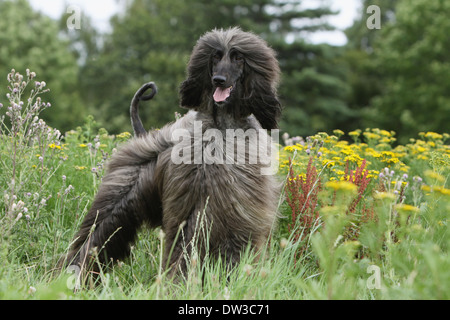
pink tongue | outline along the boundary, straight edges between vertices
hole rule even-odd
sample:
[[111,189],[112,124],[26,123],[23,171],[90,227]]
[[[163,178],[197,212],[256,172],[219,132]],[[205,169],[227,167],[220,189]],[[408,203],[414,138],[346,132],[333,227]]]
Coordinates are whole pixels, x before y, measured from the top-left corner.
[[232,87],[227,88],[223,88],[217,87],[213,96],[215,102],[221,102],[225,100],[230,96],[231,88]]

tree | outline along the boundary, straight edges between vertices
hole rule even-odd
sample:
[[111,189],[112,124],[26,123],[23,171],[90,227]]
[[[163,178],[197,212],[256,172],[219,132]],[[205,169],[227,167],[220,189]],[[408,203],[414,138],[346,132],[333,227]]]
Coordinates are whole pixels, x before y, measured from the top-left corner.
[[354,116],[346,103],[349,88],[345,81],[345,66],[340,63],[340,49],[326,44],[319,45],[311,44],[304,40],[306,34],[321,30],[333,30],[332,26],[324,22],[324,18],[335,13],[323,4],[316,8],[306,9],[302,7],[302,1],[247,0],[241,1],[202,0],[197,2],[202,6],[204,12],[208,12],[207,17],[212,27],[224,27],[239,25],[245,30],[250,30],[264,37],[278,53],[278,57],[282,71],[282,79],[279,92],[284,108],[281,124],[281,129],[288,132],[292,135],[311,135],[318,131],[330,131],[339,127]]
[[273,1],[277,6],[273,30],[273,37],[277,38],[274,45],[278,52],[283,74],[280,92],[285,108],[282,124],[282,129],[293,135],[310,135],[320,131],[331,131],[342,126],[347,120],[353,116],[346,102],[349,88],[345,81],[345,65],[340,62],[342,52],[341,48],[325,44],[311,44],[305,40],[305,34],[321,30],[333,30],[331,26],[323,22],[325,17],[336,14],[324,5],[314,9],[303,9],[294,1]]
[[98,59],[94,61],[88,59],[87,64],[82,70],[83,78],[90,84],[83,90],[87,96],[96,95],[93,101],[89,101],[108,124],[108,130],[116,131],[130,128],[128,110],[129,103],[135,91],[145,81],[155,81],[159,88],[159,93],[146,107],[140,108],[145,127],[160,126],[173,119],[173,113],[180,110],[178,106],[178,87],[185,75],[185,67],[192,48],[199,36],[211,29],[238,26],[247,31],[252,31],[260,35],[270,43],[278,53],[283,75],[279,93],[285,108],[282,124],[282,130],[287,130],[292,134],[311,134],[318,130],[330,130],[338,127],[339,123],[351,116],[345,102],[347,87],[343,79],[345,77],[334,47],[323,45],[314,45],[303,41],[305,33],[332,28],[320,19],[334,13],[324,6],[314,9],[303,9],[299,1],[249,0],[175,0],[171,1],[157,0],[147,1],[135,0],[130,2],[123,12],[112,19],[113,33],[104,38],[104,46]]
[[283,68],[282,82],[280,88],[280,93],[285,107],[282,124],[282,129],[293,135],[310,135],[318,131],[331,131],[342,126],[347,120],[353,116],[346,103],[349,87],[344,81],[345,77],[345,65],[341,64],[339,54],[340,49],[326,44],[318,45],[312,45],[299,41],[279,51],[279,58]]
[[369,7],[374,5],[380,8],[380,27],[383,28],[387,24],[395,21],[395,8],[398,0],[361,0],[361,8],[359,16],[355,20],[352,26],[345,30],[345,33],[348,39],[348,42],[346,46],[348,49],[359,50],[369,53],[373,53],[373,45],[380,34],[379,29],[369,29],[367,26],[367,21],[370,17],[371,13],[366,13]]
[[90,107],[90,112],[94,114],[96,119],[111,132],[131,131],[129,116],[129,108],[130,102],[136,90],[145,82],[154,81],[158,87],[159,92],[151,102],[142,103],[140,113],[146,128],[159,127],[170,121],[174,121],[174,111],[180,112],[178,105],[178,87],[184,78],[186,64],[195,39],[190,33],[190,19],[195,16],[185,1],[177,0],[172,1],[154,0],[150,1],[136,0],[129,3],[123,11],[111,19],[112,33],[103,36],[103,46],[95,59],[88,57],[82,71],[83,76],[81,80],[83,91],[87,96],[92,97],[86,102]]
[[414,135],[421,131],[434,131],[443,132],[448,131],[448,125],[450,121],[450,58],[448,54],[450,47],[449,35],[450,27],[450,2],[442,0],[431,1],[421,0],[400,0],[396,9],[396,20],[385,27],[380,37],[374,45],[375,66],[383,73],[383,84],[381,94],[372,99],[370,109],[367,110],[367,121],[368,125],[383,126],[386,130],[396,130],[403,140]]
[[342,61],[347,67],[346,81],[350,88],[346,101],[354,116],[345,123],[342,128],[347,131],[370,125],[363,120],[364,116],[373,97],[380,94],[383,83],[384,72],[375,64],[374,51],[374,44],[381,36],[382,32],[378,29],[369,29],[367,26],[367,21],[372,14],[366,10],[372,5],[377,5],[380,9],[380,19],[379,23],[382,30],[390,23],[395,21],[395,6],[398,0],[361,0],[361,7],[359,16],[356,18],[352,26],[345,30],[348,41],[344,49]]
[[52,126],[62,130],[72,129],[84,112],[83,106],[80,102],[77,89],[78,66],[72,53],[67,48],[69,43],[59,38],[57,24],[49,18],[39,13],[34,12],[26,0],[18,0],[12,1],[0,0],[0,10],[2,17],[0,21],[0,75],[4,75],[0,80],[0,92],[4,98],[6,84],[6,76],[13,68],[23,74],[27,68],[37,73],[39,81],[44,79],[51,91],[42,98],[51,103],[56,112],[45,112],[41,115]]

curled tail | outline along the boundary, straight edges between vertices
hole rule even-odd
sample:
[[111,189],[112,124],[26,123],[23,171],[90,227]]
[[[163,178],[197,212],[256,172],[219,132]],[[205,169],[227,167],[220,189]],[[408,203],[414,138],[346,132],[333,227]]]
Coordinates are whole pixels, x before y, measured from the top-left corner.
[[[144,100],[142,101],[147,101],[152,99],[157,93],[157,88],[154,82],[150,82],[143,85],[135,94],[133,98],[131,103],[130,110],[131,121],[135,136],[141,136],[146,134],[147,132],[145,129],[139,116],[139,101]],[[153,91],[147,95],[142,95],[149,89]]]

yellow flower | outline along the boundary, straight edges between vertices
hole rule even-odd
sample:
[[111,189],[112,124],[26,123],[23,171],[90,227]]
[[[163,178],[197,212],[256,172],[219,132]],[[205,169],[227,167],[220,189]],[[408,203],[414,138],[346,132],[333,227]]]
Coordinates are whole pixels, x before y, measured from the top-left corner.
[[342,136],[343,134],[344,136],[344,132],[342,130],[338,129],[334,130],[333,129],[333,133],[338,137]]
[[336,165],[336,162],[328,159],[324,159],[323,161],[322,159],[322,166],[326,166],[328,168],[332,167]]
[[397,158],[390,158],[392,159],[387,159],[382,161],[385,162],[389,164],[394,164],[399,162],[399,159]]
[[341,153],[345,154],[346,155],[350,155],[354,152],[348,147],[344,147],[346,148],[342,148]]
[[347,192],[356,193],[357,190],[357,186],[347,181],[330,181],[325,184],[325,185],[327,188],[332,189],[336,191],[342,191]]
[[428,157],[425,155],[419,155],[418,154],[417,159],[422,160],[428,160]]
[[131,137],[131,133],[127,132],[123,132],[123,133],[118,134],[116,137],[120,139],[129,139]]
[[395,141],[394,140],[393,138],[389,138],[385,137],[381,139],[380,142],[381,143],[388,144]]
[[79,144],[79,147],[84,148],[88,146],[84,144]]
[[55,148],[59,150],[63,149],[62,148],[61,146],[57,145],[56,146],[53,142],[52,144],[49,144],[48,147],[52,149],[56,149]]
[[297,144],[295,145],[293,145],[284,147],[284,150],[290,152],[294,152],[295,150],[302,151],[303,149],[303,147],[301,145]]
[[383,151],[380,153],[384,156],[394,157],[394,153],[391,151]]
[[369,156],[371,156],[375,158],[379,158],[382,157],[382,154],[376,151],[372,148],[368,148],[365,150],[365,154]]
[[333,135],[334,136],[330,136],[324,139],[323,141],[324,143],[328,143],[335,144],[336,142],[339,138]]
[[328,217],[328,216],[341,215],[343,216],[347,210],[347,207],[343,205],[335,205],[333,206],[322,206],[324,207],[320,208],[320,212],[323,216]]
[[355,163],[359,164],[357,165],[361,165],[361,164],[363,160],[359,155],[355,154],[352,154],[344,158],[344,161],[349,161]]
[[294,150],[293,146],[286,146],[284,149],[284,151],[293,152]]
[[360,130],[357,130],[349,132],[349,135],[352,137],[359,137],[359,136],[361,132]]
[[408,212],[419,212],[419,208],[416,207],[411,205],[405,204],[399,204],[395,206],[395,209],[399,210],[397,211]]
[[443,137],[443,135],[433,132],[428,132],[424,134],[425,138],[429,138],[435,140],[441,140]]
[[337,173],[336,174],[340,175],[344,175],[346,173],[342,170],[336,169],[332,170]]
[[425,176],[440,183],[444,183],[445,179],[443,176],[431,170],[426,170],[424,174],[425,174]]
[[84,170],[87,168],[84,166],[75,166],[75,169],[79,171]]
[[441,195],[450,196],[450,189],[447,189],[443,187],[434,187],[434,191],[443,194]]
[[380,139],[380,135],[374,133],[368,132],[364,132],[363,135],[369,140],[376,140]]
[[369,172],[367,176],[367,178],[373,178],[377,179],[379,176],[379,174],[380,172],[376,170],[371,170],[367,171]]
[[383,149],[389,149],[387,150],[391,149],[391,148],[390,144],[382,143],[380,143],[376,145],[377,148],[382,150]]
[[376,192],[374,196],[375,199],[382,200],[394,200],[396,199],[396,195],[394,193],[388,192]]
[[445,189],[447,188],[436,186],[438,187],[432,187],[425,185],[424,185],[420,188],[424,191],[427,192],[436,192],[446,196],[450,196],[450,189]]

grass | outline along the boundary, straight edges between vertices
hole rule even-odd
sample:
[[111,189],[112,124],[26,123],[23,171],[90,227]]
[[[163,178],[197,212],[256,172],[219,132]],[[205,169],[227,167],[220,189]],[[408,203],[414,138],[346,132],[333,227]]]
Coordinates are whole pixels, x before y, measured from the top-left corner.
[[336,129],[333,134],[321,133],[306,139],[285,137],[287,145],[279,148],[280,179],[286,182],[279,209],[283,217],[267,244],[263,259],[255,263],[251,252],[245,251],[236,269],[228,271],[218,262],[198,263],[195,256],[190,257],[190,267],[186,281],[174,282],[166,278],[162,270],[161,254],[164,240],[160,230],[141,230],[129,258],[100,275],[101,283],[96,286],[85,285],[75,291],[76,274],[53,272],[57,261],[68,249],[71,240],[88,209],[101,181],[105,163],[115,149],[130,138],[131,134],[110,135],[103,129],[97,130],[94,119],[88,118],[85,125],[64,135],[41,120],[38,114],[51,106],[41,100],[46,90],[45,82],[38,82],[34,73],[28,71],[25,77],[13,70],[8,76],[10,83],[7,99],[8,106],[0,104],[0,112],[4,113],[0,122],[0,299],[296,299],[450,299],[450,269],[448,220],[450,213],[449,160],[448,134],[422,133],[405,145],[395,145],[395,133],[377,129],[357,130],[346,134]]

